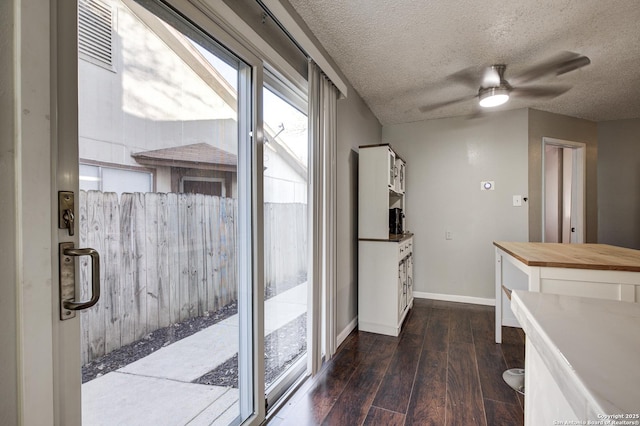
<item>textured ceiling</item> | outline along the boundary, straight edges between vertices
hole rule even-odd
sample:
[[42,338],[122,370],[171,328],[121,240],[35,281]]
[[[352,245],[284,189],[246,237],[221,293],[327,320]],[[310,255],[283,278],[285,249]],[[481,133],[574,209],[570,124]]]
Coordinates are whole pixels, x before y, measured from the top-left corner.
[[510,0],[504,1],[448,0],[288,0],[294,7],[383,125],[470,114],[478,109],[476,99],[425,112],[418,110],[421,106],[477,94],[477,90],[453,81],[447,77],[468,67],[477,67],[480,74],[482,67],[497,63],[507,63],[506,78],[563,51],[571,51],[590,57],[591,65],[561,76],[538,80],[536,84],[569,84],[573,88],[564,94],[552,99],[513,99],[497,109],[512,109],[526,107],[597,121],[640,117],[640,0]]

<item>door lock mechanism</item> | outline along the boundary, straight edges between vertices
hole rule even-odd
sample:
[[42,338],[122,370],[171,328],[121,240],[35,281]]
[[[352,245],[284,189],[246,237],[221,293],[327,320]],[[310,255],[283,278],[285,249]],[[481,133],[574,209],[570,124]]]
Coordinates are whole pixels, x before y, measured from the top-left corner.
[[59,191],[58,196],[58,205],[59,223],[58,225],[59,229],[68,229],[68,235],[73,237],[74,233],[75,222],[74,207],[74,193],[70,191]]

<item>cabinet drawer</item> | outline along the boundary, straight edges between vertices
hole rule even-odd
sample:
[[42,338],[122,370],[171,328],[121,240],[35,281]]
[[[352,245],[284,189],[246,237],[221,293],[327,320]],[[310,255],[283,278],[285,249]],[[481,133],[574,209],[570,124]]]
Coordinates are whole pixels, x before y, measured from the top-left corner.
[[399,243],[399,249],[398,247],[399,252],[398,252],[400,260],[412,253],[413,249],[413,238],[410,238],[406,240]]

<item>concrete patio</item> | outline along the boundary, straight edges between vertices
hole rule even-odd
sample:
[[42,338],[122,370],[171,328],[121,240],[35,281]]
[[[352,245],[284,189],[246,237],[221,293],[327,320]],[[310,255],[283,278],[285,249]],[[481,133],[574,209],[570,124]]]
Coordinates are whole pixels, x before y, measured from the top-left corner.
[[[190,383],[220,365],[238,353],[239,320],[236,314],[214,325],[159,350],[118,370],[96,378],[82,385],[82,417],[84,425],[227,425],[238,416],[239,389]],[[303,283],[270,299],[265,302],[265,335],[269,334],[306,312],[307,308],[307,283]]]

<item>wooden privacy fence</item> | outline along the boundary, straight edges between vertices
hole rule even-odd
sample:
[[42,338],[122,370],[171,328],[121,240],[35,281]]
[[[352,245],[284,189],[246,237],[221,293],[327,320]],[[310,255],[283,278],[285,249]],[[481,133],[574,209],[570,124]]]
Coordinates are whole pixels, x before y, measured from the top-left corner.
[[[237,299],[238,280],[237,271],[237,200],[200,194],[168,193],[123,193],[118,201],[118,194],[96,191],[79,191],[79,229],[80,247],[94,247],[100,254],[101,278],[101,298],[97,305],[81,313],[82,359],[84,364],[127,344],[140,340],[153,331],[187,319],[215,311]],[[306,204],[265,204],[265,284],[277,289],[280,283],[290,283],[306,275],[307,259]],[[91,278],[89,257],[79,257],[81,298],[88,299]]]
[[264,258],[266,295],[270,296],[290,288],[306,280],[308,258],[307,235],[307,205],[299,203],[265,203],[264,208]]

